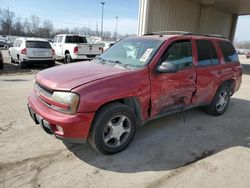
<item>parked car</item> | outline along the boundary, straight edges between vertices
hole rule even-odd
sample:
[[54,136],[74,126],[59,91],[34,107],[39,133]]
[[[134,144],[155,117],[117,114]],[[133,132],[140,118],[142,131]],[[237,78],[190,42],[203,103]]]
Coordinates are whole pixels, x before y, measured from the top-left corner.
[[12,46],[12,44],[6,37],[2,37],[1,35],[0,40],[0,47],[4,47],[2,48],[7,49]]
[[49,42],[46,40],[38,38],[28,38],[20,37],[15,40],[13,45],[14,46],[9,49],[10,58],[12,63],[18,63],[20,68],[26,68],[28,64],[29,65],[36,64],[46,64],[50,67],[54,66],[55,65],[54,56],[54,51],[51,46]]
[[3,64],[3,58],[1,50],[0,51],[0,69],[3,69],[4,65]]
[[64,59],[66,63],[69,63],[75,60],[93,59],[103,53],[103,45],[101,44],[88,44],[86,39],[84,36],[67,34],[59,34],[61,35],[56,35],[54,39],[53,40],[53,45],[52,43],[53,48],[55,51],[56,59]]
[[207,113],[217,116],[221,115],[226,111],[231,97],[241,86],[242,69],[236,51],[231,43],[227,39],[209,36],[198,36],[190,33],[175,35],[154,35],[126,38],[113,45],[110,49],[104,52],[100,57],[89,62],[66,65],[57,67],[39,72],[35,77],[35,84],[34,89],[28,99],[28,106],[30,113],[36,124],[41,124],[44,130],[60,139],[71,142],[83,143],[88,140],[94,149],[105,154],[112,154],[121,151],[128,146],[135,134],[137,127],[152,119],[162,116],[200,106],[204,107]]
[[250,50],[246,52],[246,57],[247,59],[250,58]]

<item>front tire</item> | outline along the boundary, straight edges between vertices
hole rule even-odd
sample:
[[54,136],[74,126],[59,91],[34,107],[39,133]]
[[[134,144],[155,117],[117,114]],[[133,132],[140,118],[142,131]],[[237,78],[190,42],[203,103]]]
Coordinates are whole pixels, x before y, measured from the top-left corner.
[[226,110],[230,101],[230,87],[227,85],[222,85],[216,93],[210,105],[205,108],[205,111],[209,114],[217,116],[222,115]]
[[89,141],[92,147],[97,151],[103,154],[112,154],[117,153],[125,149],[129,145],[133,138],[135,134],[136,126],[136,119],[132,110],[127,106],[123,104],[117,103],[112,103],[114,104],[109,104],[105,106],[97,113],[93,123],[89,138]]

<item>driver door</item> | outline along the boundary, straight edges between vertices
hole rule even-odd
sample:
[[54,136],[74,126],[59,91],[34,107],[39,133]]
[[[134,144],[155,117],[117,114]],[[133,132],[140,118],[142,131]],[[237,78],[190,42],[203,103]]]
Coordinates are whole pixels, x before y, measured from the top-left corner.
[[172,63],[178,66],[178,71],[174,73],[160,73],[156,71],[152,73],[151,80],[151,93],[152,107],[151,116],[154,116],[158,114],[174,110],[178,110],[187,106],[191,104],[193,94],[196,89],[196,71],[193,65],[192,44],[191,40],[182,40],[180,41],[176,41],[171,43],[160,59],[159,63],[158,63],[157,67],[163,63],[163,62],[167,62]]

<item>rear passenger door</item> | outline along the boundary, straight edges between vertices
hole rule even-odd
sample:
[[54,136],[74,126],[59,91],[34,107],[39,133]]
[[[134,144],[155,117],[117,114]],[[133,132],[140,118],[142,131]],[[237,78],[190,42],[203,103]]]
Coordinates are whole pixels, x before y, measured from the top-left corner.
[[215,42],[210,40],[196,40],[195,42],[197,50],[198,61],[197,72],[197,86],[196,97],[194,102],[198,104],[209,104],[213,98],[221,82],[221,80],[222,74],[224,70],[224,66],[221,64],[220,59],[215,46]]
[[152,110],[151,114],[152,116],[169,111],[173,110],[177,110],[183,107],[190,105],[194,91],[196,90],[196,74],[195,69],[193,65],[192,46],[191,40],[182,40],[180,41],[175,41],[170,44],[167,49],[164,53],[159,62],[157,66],[161,65],[163,62],[167,62],[172,63],[178,66],[178,72],[174,73],[156,73],[152,74],[151,79],[151,92]]

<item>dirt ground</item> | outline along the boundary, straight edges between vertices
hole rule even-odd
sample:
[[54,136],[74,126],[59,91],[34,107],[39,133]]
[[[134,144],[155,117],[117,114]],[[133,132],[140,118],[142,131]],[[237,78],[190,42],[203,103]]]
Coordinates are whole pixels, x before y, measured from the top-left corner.
[[233,96],[227,112],[223,116],[215,117],[205,114],[201,109],[195,109],[175,114],[149,122],[143,127],[139,129],[131,145],[124,151],[118,154],[110,156],[105,156],[96,152],[88,145],[71,145],[64,143],[45,133],[40,126],[34,124],[27,111],[27,96],[32,89],[34,73],[44,68],[42,67],[29,69],[16,73],[17,68],[9,68],[13,66],[8,61],[7,53],[4,52],[6,69],[0,72],[0,182],[0,188],[19,187],[101,187],[127,188],[132,187],[193,187],[226,187],[245,188],[250,187],[250,82],[250,61],[241,56],[244,72],[243,81],[240,91]]

